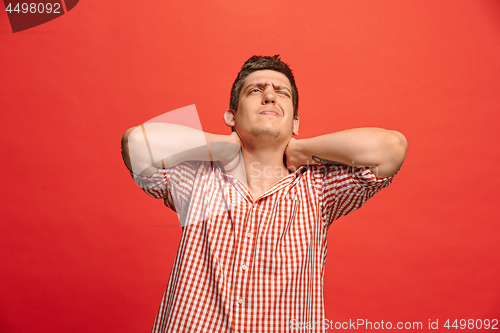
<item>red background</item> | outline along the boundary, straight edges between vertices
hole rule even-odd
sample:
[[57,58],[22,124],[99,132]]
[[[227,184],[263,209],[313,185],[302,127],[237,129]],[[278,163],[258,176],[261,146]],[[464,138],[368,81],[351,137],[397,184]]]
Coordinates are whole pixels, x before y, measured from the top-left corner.
[[300,96],[301,138],[362,126],[375,126],[399,130],[408,138],[409,148],[405,164],[393,184],[369,201],[364,208],[336,222],[329,233],[329,254],[325,277],[326,318],[331,320],[422,321],[426,328],[429,319],[442,325],[446,319],[500,319],[500,248],[498,155],[500,96],[500,3],[496,0],[401,1],[397,0],[309,1],[156,1],[131,2],[115,1],[83,1],[65,16],[24,32],[12,33],[5,11],[0,13],[1,188],[0,332],[147,332],[151,327],[175,256],[181,230],[175,214],[136,188],[120,158],[120,139],[124,130],[168,111],[192,104],[197,106],[204,131],[228,133],[221,116],[229,104],[229,89],[242,63],[253,54],[279,54],[295,70]]

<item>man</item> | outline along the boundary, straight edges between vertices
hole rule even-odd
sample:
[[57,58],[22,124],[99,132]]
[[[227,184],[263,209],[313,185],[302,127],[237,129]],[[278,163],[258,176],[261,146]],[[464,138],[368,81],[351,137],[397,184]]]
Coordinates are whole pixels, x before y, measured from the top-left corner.
[[297,141],[291,135],[298,135],[299,126],[297,89],[291,70],[277,57],[261,57],[253,56],[244,65],[232,87],[230,107],[224,114],[225,123],[234,130],[228,135],[215,135],[175,124],[149,123],[128,130],[121,141],[124,159],[136,182],[151,196],[164,199],[166,205],[179,214],[183,232],[174,266],[152,332],[286,332],[304,328],[309,332],[322,332],[324,315],[323,302],[323,276],[326,257],[327,230],[334,220],[355,210],[378,191],[388,185],[403,163],[407,147],[406,139],[398,132],[375,128],[352,129]]

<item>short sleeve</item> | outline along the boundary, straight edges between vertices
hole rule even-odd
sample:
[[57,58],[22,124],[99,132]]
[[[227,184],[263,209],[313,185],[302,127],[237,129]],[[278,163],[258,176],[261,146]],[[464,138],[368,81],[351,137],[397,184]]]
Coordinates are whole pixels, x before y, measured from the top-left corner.
[[163,199],[166,206],[170,208],[179,214],[181,214],[187,209],[196,177],[200,170],[200,162],[196,162],[188,161],[167,169],[160,169],[153,175],[149,177],[145,177],[130,173],[136,183],[145,193],[154,198]]
[[365,202],[382,189],[388,186],[392,181],[394,176],[383,178],[377,178],[373,173],[369,167],[353,167],[345,165],[333,165],[331,166],[323,166],[321,193],[322,211],[323,220],[328,226],[337,219],[343,216],[351,213],[362,206]]

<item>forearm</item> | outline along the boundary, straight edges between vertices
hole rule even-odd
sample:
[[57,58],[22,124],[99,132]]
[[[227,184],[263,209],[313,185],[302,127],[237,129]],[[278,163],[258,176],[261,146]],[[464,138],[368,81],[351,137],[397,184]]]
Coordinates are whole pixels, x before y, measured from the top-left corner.
[[356,128],[337,132],[308,139],[296,140],[295,153],[300,159],[302,164],[326,164],[336,162],[358,167],[362,166],[373,167],[374,173],[380,178],[394,175],[399,169],[403,163],[407,148],[407,143],[405,137],[399,132],[376,128]]
[[147,176],[154,174],[159,167],[166,168],[174,166],[185,161],[192,160],[206,161],[213,160],[227,160],[236,155],[239,150],[239,146],[232,141],[230,135],[218,135],[205,132],[179,125],[163,123],[148,123],[132,128],[126,131],[122,139],[122,151],[125,162],[129,168],[135,173]]

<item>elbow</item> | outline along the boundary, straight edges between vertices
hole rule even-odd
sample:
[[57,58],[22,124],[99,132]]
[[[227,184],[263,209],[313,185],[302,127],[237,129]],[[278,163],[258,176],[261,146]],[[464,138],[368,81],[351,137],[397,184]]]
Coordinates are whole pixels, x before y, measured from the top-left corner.
[[390,148],[393,152],[394,157],[393,158],[394,160],[399,161],[401,165],[402,164],[404,160],[407,150],[408,145],[406,137],[401,133],[397,131],[391,131],[390,134],[390,138],[389,140],[390,144]]
[[132,127],[125,131],[125,132],[122,137],[121,144],[123,150],[126,146],[128,146],[129,140],[131,140],[133,138],[133,134],[134,130],[138,127]]
[[384,139],[385,143],[384,156],[381,156],[382,163],[379,164],[378,169],[378,173],[377,177],[383,178],[395,175],[401,167],[404,161],[407,150],[408,145],[407,141],[405,137],[402,133],[395,131],[389,131]]
[[397,173],[401,167],[404,161],[406,154],[408,145],[406,137],[401,133],[397,131],[391,131],[390,134],[389,145],[390,157],[391,165],[392,163],[393,174]]
[[130,157],[129,144],[131,140],[133,140],[134,135],[134,131],[137,127],[133,127],[124,132],[121,141],[121,151],[124,162],[129,170],[132,170],[132,165]]

